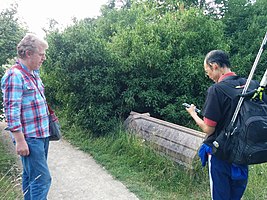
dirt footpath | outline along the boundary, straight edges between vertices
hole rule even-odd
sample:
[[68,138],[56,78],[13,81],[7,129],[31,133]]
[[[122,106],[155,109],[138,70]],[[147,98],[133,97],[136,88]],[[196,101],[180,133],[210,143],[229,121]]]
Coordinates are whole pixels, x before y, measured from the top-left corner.
[[85,153],[76,149],[66,141],[62,140],[60,141],[50,143],[50,148],[48,161],[50,168],[51,174],[53,179],[52,184],[48,198],[50,200],[70,200],[68,199],[77,200],[139,200],[133,193],[129,192],[125,186],[120,182],[113,179],[101,166],[96,163],[92,157]]
[[[48,157],[48,162],[52,178],[52,185],[48,196],[48,200],[138,200],[138,198],[132,193],[120,182],[114,179],[107,171],[97,164],[91,156],[75,148],[66,141],[64,140],[51,142]],[[9,132],[2,130],[6,125],[0,121],[0,132],[1,130],[0,140],[10,146],[10,151],[15,153],[14,145],[10,141]]]

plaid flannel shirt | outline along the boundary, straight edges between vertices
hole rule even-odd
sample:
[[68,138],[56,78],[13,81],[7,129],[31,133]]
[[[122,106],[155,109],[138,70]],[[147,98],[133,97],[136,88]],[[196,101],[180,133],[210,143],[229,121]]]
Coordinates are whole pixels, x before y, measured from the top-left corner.
[[[16,68],[16,66],[11,67],[4,75],[1,80],[1,87],[3,95],[3,100],[5,115],[7,121],[8,127],[7,129],[11,131],[19,131],[23,132],[25,137],[45,138],[49,136],[49,122],[47,105],[46,100],[44,94],[44,86],[41,80],[39,75],[39,71],[34,71],[34,76],[30,74],[28,70],[24,65],[20,65],[26,72]],[[34,84],[33,80],[37,81]]]

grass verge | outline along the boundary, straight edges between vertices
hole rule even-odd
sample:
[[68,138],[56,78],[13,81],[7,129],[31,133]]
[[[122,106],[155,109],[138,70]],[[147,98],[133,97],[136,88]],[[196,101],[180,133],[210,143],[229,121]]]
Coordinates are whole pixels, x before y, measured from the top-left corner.
[[22,194],[20,190],[20,179],[19,170],[17,165],[15,156],[10,153],[7,152],[9,152],[6,145],[0,140],[0,199],[7,199],[12,200],[19,199],[23,199]]
[[[210,199],[209,184],[207,167],[203,168],[197,160],[194,170],[189,170],[182,167],[155,152],[139,138],[125,132],[122,128],[118,128],[116,132],[103,136],[97,138],[73,125],[68,131],[64,133],[64,137],[74,145],[78,147],[82,150],[92,155],[96,161],[107,169],[114,177],[122,182],[134,193],[142,200],[181,200],[203,200]],[[249,182],[242,200],[249,200],[253,199],[262,200],[267,200],[267,163],[263,164],[250,166]]]
[[82,150],[91,154],[97,162],[106,168],[114,177],[122,182],[134,193],[141,199],[148,200],[160,200],[164,199],[173,200],[181,199],[185,200],[194,199],[199,200],[210,199],[207,169],[196,165],[196,170],[189,170],[180,166],[155,152],[141,139],[125,132],[122,128],[118,128],[116,132],[96,138],[89,133],[85,133],[77,127],[73,126],[66,132],[64,132],[64,137],[74,145],[78,147]]

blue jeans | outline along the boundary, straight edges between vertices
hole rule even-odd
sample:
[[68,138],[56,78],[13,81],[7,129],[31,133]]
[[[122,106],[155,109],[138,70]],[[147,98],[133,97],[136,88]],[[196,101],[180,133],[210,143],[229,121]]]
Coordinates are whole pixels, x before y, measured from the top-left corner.
[[48,168],[47,159],[49,144],[49,138],[25,138],[29,148],[30,154],[29,156],[21,156],[22,163],[23,167],[22,180],[22,187],[24,195],[24,200],[46,200],[51,183],[51,178],[50,173]]

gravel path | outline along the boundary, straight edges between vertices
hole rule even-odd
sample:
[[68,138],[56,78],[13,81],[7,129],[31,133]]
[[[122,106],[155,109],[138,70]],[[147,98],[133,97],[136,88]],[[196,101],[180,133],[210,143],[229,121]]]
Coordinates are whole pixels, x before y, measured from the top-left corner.
[[79,200],[137,200],[139,199],[132,193],[130,193],[124,185],[118,181],[114,180],[101,166],[96,163],[92,157],[87,154],[72,147],[67,141],[62,140],[57,142],[51,142],[50,145],[49,159],[48,160],[50,168],[51,174],[53,178],[52,186],[49,195],[49,200],[66,200],[70,199]]
[[[50,142],[50,146],[48,158],[48,162],[52,178],[52,185],[48,196],[48,200],[138,200],[138,198],[132,193],[120,182],[114,179],[106,170],[96,163],[91,156],[75,148],[66,141],[62,139],[63,140]],[[1,134],[0,136],[2,141],[10,145],[10,150],[15,153],[14,147],[10,141],[9,133],[3,130],[5,123],[0,123]]]

